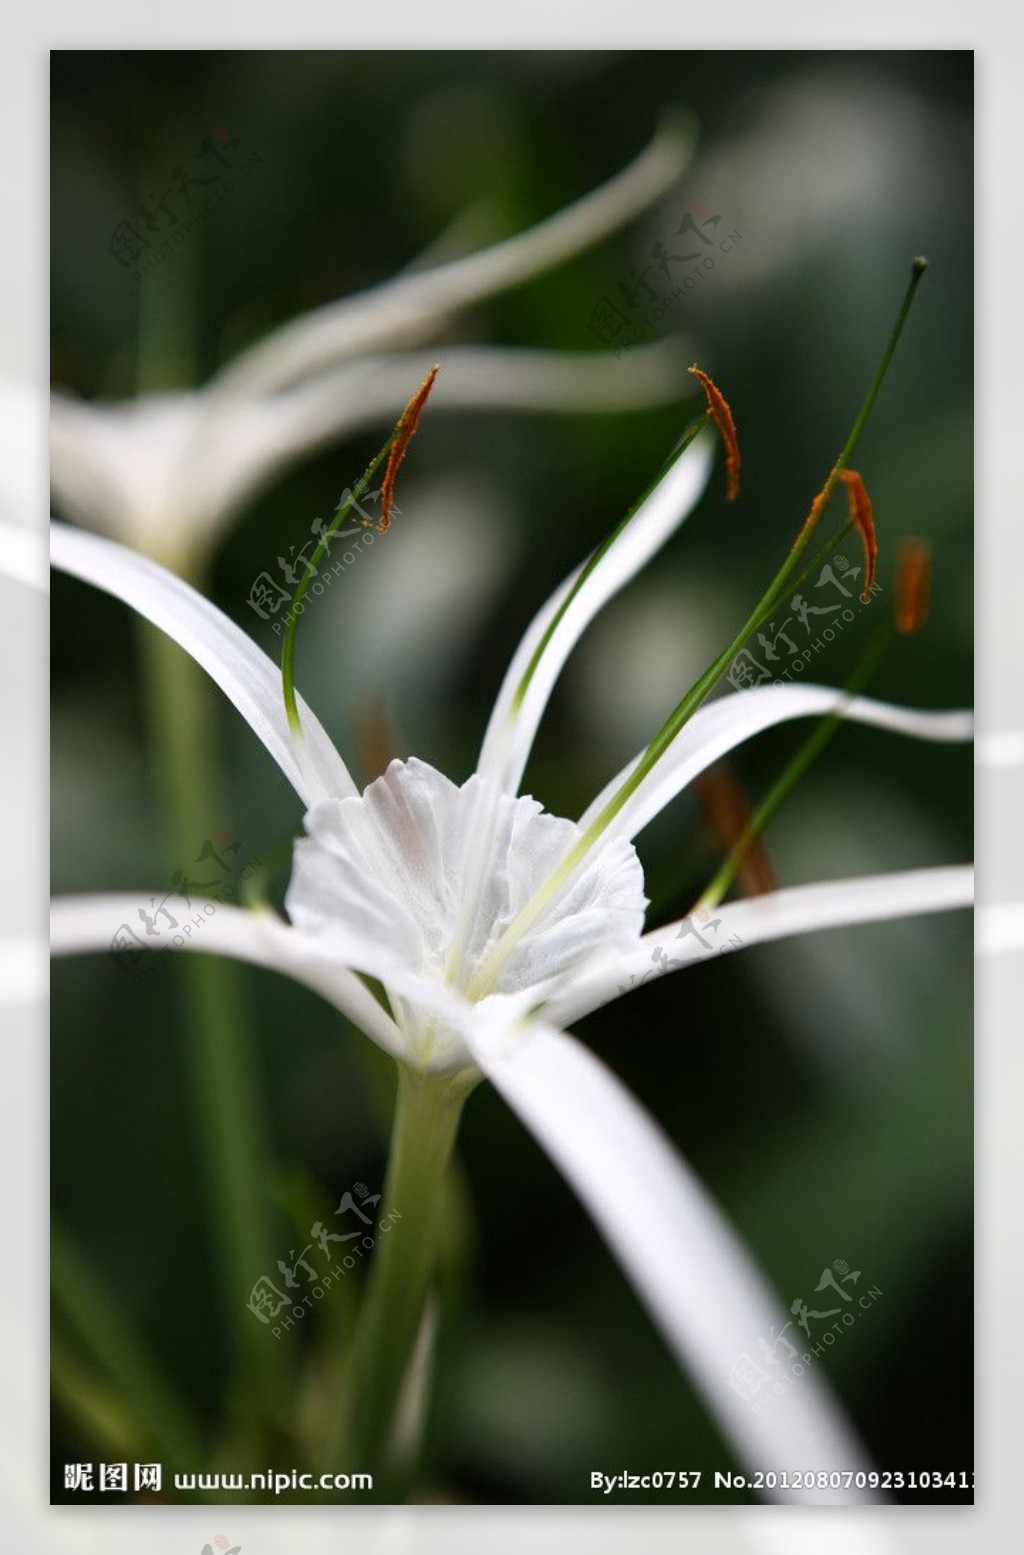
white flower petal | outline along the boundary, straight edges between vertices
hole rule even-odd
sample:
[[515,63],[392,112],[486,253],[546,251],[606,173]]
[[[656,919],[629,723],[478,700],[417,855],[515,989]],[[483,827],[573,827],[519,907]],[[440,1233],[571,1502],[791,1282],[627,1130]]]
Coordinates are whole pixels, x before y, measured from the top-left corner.
[[803,933],[859,923],[874,922],[971,906],[974,895],[973,869],[968,865],[913,870],[792,887],[716,907],[706,924],[691,917],[676,920],[646,934],[632,951],[588,968],[566,992],[554,996],[545,1014],[563,1024],[571,1024],[653,977],[691,965],[716,955]]
[[[193,393],[146,395],[127,401],[93,403],[59,390],[50,396],[50,477],[55,502],[61,511],[95,529],[139,546],[172,564],[177,547],[200,525],[201,515],[194,512],[181,478],[186,466],[186,452],[200,425],[200,395]],[[210,469],[191,470],[198,488],[211,479]],[[214,508],[213,496],[204,510]]]
[[425,271],[418,271],[312,311],[283,326],[227,366],[214,381],[218,393],[250,395],[278,389],[326,369],[355,354],[429,339],[452,313],[545,271],[614,231],[668,190],[686,167],[693,141],[692,130],[674,125],[661,130],[638,158],[612,179],[533,228],[486,249]]
[[[947,742],[970,740],[973,732],[973,716],[969,711],[933,712],[904,708],[863,697],[851,698],[841,689],[818,685],[761,687],[725,695],[701,708],[686,725],[606,829],[605,837],[635,836],[696,777],[719,758],[759,732],[786,721],[810,716],[840,713],[844,718],[924,739]],[[584,830],[593,822],[639,763],[638,755],[602,791],[579,819]]]
[[305,741],[294,742],[285,716],[279,668],[230,619],[188,585],[152,561],[106,539],[53,522],[51,529],[51,560],[56,566],[125,602],[168,635],[200,664],[231,700],[275,760],[290,783],[307,804],[322,798],[355,794],[357,790],[340,755],[307,705],[298,699]]
[[[506,929],[580,835],[572,822],[547,814],[533,798],[497,794],[485,858],[474,856],[467,817],[474,815],[482,780],[474,774],[460,789],[425,762],[396,762],[358,798],[326,801],[313,807],[305,819],[309,836],[299,841],[285,906],[294,924],[330,945],[333,935],[360,935],[422,977],[464,989]],[[542,917],[511,954],[495,986],[502,995],[527,989],[558,972],[567,975],[591,956],[623,949],[639,939],[646,905],[641,866],[630,844],[604,850],[577,875],[555,914]]]
[[141,912],[153,914],[153,899],[164,900],[167,892],[115,893],[57,898],[51,908],[51,952],[60,956],[103,950],[128,974],[143,970],[145,953],[188,951],[226,956],[285,974],[324,997],[388,1052],[399,1058],[405,1056],[405,1041],[392,1020],[337,954],[325,955],[323,946],[269,913],[251,911],[223,903],[213,904],[196,897],[187,913],[176,898],[172,905],[183,931],[173,931],[162,918],[157,938],[148,941]]
[[472,345],[370,357],[305,382],[268,402],[287,411],[292,437],[310,447],[338,433],[394,422],[407,404],[412,390],[439,361],[442,368],[429,400],[430,414],[442,409],[616,412],[641,409],[679,399],[690,393],[683,369],[686,354],[675,339],[638,347],[618,362],[608,353],[589,351],[576,352]]
[[[730,1382],[735,1364],[757,1349],[757,1338],[786,1323],[785,1308],[764,1281],[714,1202],[666,1137],[609,1069],[570,1036],[536,1023],[523,1031],[467,1031],[466,1040],[479,1066],[546,1151],[584,1203],[679,1362],[689,1371],[714,1417],[750,1469],[828,1471],[867,1468],[863,1449],[846,1425],[818,1369],[807,1369],[788,1391],[759,1414]],[[841,1502],[870,1499],[864,1492],[815,1490],[780,1492],[786,1501]]]
[[[437,353],[405,353],[364,359],[263,399],[221,399],[204,390],[145,396],[122,402],[89,403],[60,392],[51,398],[51,484],[61,512],[142,550],[177,571],[183,558],[209,551],[241,506],[296,460],[345,434],[392,425],[437,359]],[[677,342],[660,342],[637,349],[618,363],[609,353],[546,351],[468,345],[445,351],[430,408],[608,412],[637,409],[680,397],[683,359]]]
[[[177,484],[183,489],[182,520],[198,533],[215,537],[246,499],[296,460],[343,435],[378,427],[383,435],[405,408],[413,391],[439,359],[438,353],[401,353],[364,359],[258,401],[219,401],[206,393],[193,395],[194,441],[183,453]],[[637,409],[679,398],[682,373],[678,344],[661,342],[633,352],[621,363],[604,353],[579,353],[465,346],[442,352],[442,370],[429,401],[430,413],[445,409],[512,409],[561,412]]]
[[[333,923],[323,932],[290,924],[268,911],[253,911],[196,897],[188,912],[172,897],[176,926],[159,919],[159,934],[150,938],[145,929],[146,914],[152,919],[155,900],[164,901],[166,891],[142,893],[127,892],[56,898],[51,905],[51,953],[63,955],[105,950],[126,973],[143,973],[150,952],[221,954],[284,974],[321,995],[391,1055],[420,1068],[443,1072],[467,1068],[473,1062],[462,1038],[465,1028],[477,1019],[509,1021],[521,1018],[531,1003],[531,994],[495,995],[474,1006],[441,982],[417,974],[385,945],[376,942],[359,929]],[[381,983],[399,1020],[393,1020],[356,974],[356,970]],[[431,1039],[424,1045],[418,1040],[425,1031]]]
[[346,424],[349,406],[336,416],[330,429],[307,423],[309,408],[305,394],[214,403],[207,388],[166,394],[149,394],[125,401],[90,403],[61,392],[51,396],[51,484],[60,510],[97,530],[128,543],[177,571],[185,561],[210,551],[240,506],[279,470]]
[[703,434],[676,459],[570,601],[534,669],[523,697],[517,704],[517,694],[548,629],[572,591],[586,563],[565,580],[536,615],[513,656],[490,717],[478,765],[480,774],[511,792],[516,792],[541,718],[561,669],[587,626],[608,601],[645,566],[691,512],[704,489],[711,466],[711,439]]

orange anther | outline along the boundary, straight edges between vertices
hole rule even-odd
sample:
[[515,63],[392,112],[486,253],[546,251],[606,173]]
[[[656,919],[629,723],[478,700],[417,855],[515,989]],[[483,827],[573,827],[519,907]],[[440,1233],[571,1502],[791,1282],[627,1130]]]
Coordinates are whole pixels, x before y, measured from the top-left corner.
[[864,550],[865,566],[864,586],[861,595],[861,603],[868,604],[871,598],[871,588],[874,582],[877,562],[878,548],[871,501],[860,475],[853,470],[843,469],[840,476],[847,488],[850,518],[859,532]]
[[902,634],[909,634],[917,631],[923,624],[927,616],[931,586],[931,564],[929,547],[920,539],[908,539],[901,547],[898,563],[896,613],[896,628]]
[[439,370],[438,366],[434,366],[405,408],[397,424],[395,437],[389,456],[381,488],[381,503],[379,533],[384,534],[389,526],[397,473],[417,429],[420,417]]
[[695,364],[687,370],[697,378],[704,391],[707,403],[706,415],[716,422],[724,443],[726,458],[727,500],[734,500],[739,493],[740,453],[736,428],[729,404],[709,376]]

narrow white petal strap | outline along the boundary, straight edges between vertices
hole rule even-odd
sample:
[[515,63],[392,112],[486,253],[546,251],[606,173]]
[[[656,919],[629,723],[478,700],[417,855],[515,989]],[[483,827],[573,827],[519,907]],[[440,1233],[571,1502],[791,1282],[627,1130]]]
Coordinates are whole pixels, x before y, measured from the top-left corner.
[[[583,566],[563,582],[534,618],[512,659],[492,711],[477,767],[481,775],[510,792],[517,792],[539,722],[563,666],[588,625],[607,602],[645,566],[693,510],[705,486],[711,465],[712,443],[704,433],[676,459],[574,594]],[[564,611],[546,642],[544,638],[565,604]]]
[[615,230],[669,189],[687,166],[693,142],[693,128],[675,122],[662,129],[638,158],[606,183],[529,230],[486,249],[424,271],[417,271],[315,310],[281,327],[225,368],[214,382],[217,392],[253,395],[278,390],[354,355],[431,337],[450,314],[547,270]]
[[555,995],[546,1014],[566,1026],[658,976],[725,953],[813,931],[970,907],[974,896],[974,875],[971,865],[938,867],[829,881],[789,888],[719,906],[704,921],[688,916],[646,933],[633,950],[590,967],[565,993]]
[[305,740],[298,743],[291,734],[284,709],[279,668],[233,621],[190,586],[152,561],[117,543],[55,522],[51,523],[51,562],[56,566],[125,602],[179,644],[219,685],[279,765],[286,778],[307,805],[328,797],[353,797],[358,791],[342,758],[306,703],[298,701]]
[[[700,709],[689,721],[602,834],[609,839],[619,835],[634,838],[699,774],[729,751],[767,728],[793,719],[839,713],[846,719],[925,739],[943,742],[968,741],[973,735],[973,715],[968,711],[930,712],[904,708],[866,698],[851,698],[841,689],[818,685],[760,687],[726,695]],[[584,830],[593,822],[637,766],[641,752],[602,791],[579,819]]]
[[[800,1465],[815,1472],[867,1468],[864,1454],[816,1367],[759,1414],[742,1388],[743,1368],[757,1352],[757,1340],[786,1325],[787,1314],[709,1194],[657,1125],[609,1069],[573,1038],[537,1023],[523,1031],[500,1031],[466,1037],[477,1063],[549,1155],[585,1205],[680,1364],[689,1371],[717,1423],[750,1468],[778,1471]],[[783,1499],[821,1502],[871,1499],[864,1492],[815,1490],[779,1492]]]
[[[376,356],[337,368],[267,398],[219,404],[209,391],[194,397],[197,423],[194,444],[182,463],[203,459],[204,485],[180,521],[199,523],[207,539],[214,525],[222,528],[250,492],[261,489],[273,475],[313,450],[343,435],[393,425],[407,404],[412,387],[422,382],[437,360],[437,351]],[[635,349],[618,362],[608,353],[547,351],[464,345],[444,352],[443,370],[431,395],[430,410],[491,410],[612,412],[638,409],[680,399],[683,357],[677,342],[664,341]]]
[[[586,351],[558,351],[468,344],[445,349],[440,374],[431,395],[430,410],[488,410],[622,412],[680,400],[690,393],[691,382],[684,374],[685,354],[674,339],[637,347],[619,362],[609,354]],[[310,446],[342,430],[348,433],[395,421],[408,402],[411,387],[422,381],[439,358],[435,350],[391,353],[363,359],[308,380],[268,401],[291,448]]]
[[180,927],[172,931],[162,918],[158,937],[147,945],[140,910],[153,916],[153,902],[167,897],[165,891],[149,893],[116,893],[56,898],[51,907],[51,953],[62,955],[104,951],[127,976],[146,971],[145,952],[186,951],[226,956],[282,973],[318,993],[352,1020],[362,1031],[395,1057],[404,1056],[405,1043],[396,1025],[339,956],[270,913],[253,911],[196,897],[187,914],[176,904]]

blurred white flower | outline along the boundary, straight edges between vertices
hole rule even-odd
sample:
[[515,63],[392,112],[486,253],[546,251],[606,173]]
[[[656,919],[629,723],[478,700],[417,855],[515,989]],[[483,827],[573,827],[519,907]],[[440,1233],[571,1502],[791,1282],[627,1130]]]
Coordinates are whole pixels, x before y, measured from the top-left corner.
[[[244,503],[299,457],[345,434],[395,419],[407,399],[407,384],[423,377],[430,360],[411,349],[437,337],[458,312],[543,272],[614,231],[670,189],[688,163],[693,131],[674,122],[663,129],[639,157],[611,180],[533,228],[478,252],[404,275],[296,318],[237,356],[201,388],[111,403],[87,402],[61,391],[53,394],[51,416],[51,479],[58,508],[85,526],[106,533],[186,574],[200,564]],[[678,345],[658,343],[617,362],[608,352],[566,352],[463,345],[447,351],[445,372],[433,400],[435,408],[511,408],[553,411],[618,411],[679,398],[683,378]]]

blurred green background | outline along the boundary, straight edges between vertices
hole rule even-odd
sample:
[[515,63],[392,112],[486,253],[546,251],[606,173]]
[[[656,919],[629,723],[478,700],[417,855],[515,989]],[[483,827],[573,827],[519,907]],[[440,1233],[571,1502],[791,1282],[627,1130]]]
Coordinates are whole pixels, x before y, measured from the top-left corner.
[[[168,386],[201,382],[243,344],[307,308],[385,279],[410,263],[468,210],[471,246],[523,229],[607,178],[637,154],[669,106],[696,110],[701,147],[678,190],[612,240],[458,319],[443,338],[602,353],[590,316],[696,203],[719,213],[743,241],[655,332],[680,334],[680,404],[611,415],[446,412],[427,419],[402,474],[399,520],[309,618],[299,639],[298,683],[356,769],[382,722],[397,754],[416,753],[460,782],[469,772],[506,661],[535,608],[633,500],[696,407],[683,368],[696,354],[729,395],[745,453],[743,499],[726,509],[720,468],[696,513],[651,570],[609,607],[574,654],[542,729],[526,784],[555,813],[575,815],[648,735],[735,628],[776,566],[844,439],[876,364],[916,252],[933,265],[857,460],[876,505],[885,611],[898,538],[920,533],[935,549],[935,602],[926,634],[899,644],[874,681],[877,695],[930,708],[969,704],[972,679],[972,57],[966,53],[95,53],[53,54],[52,350],[54,382],[90,398],[131,396],[137,385],[140,300],[159,377]],[[881,1467],[968,1470],[972,1461],[971,942],[966,914],[807,936],[653,982],[578,1028],[668,1129],[789,1301],[842,1258],[885,1297],[828,1356],[828,1372]],[[496,1096],[485,1087],[469,1102],[461,1139],[469,1237],[466,1315],[451,1338],[424,1494],[466,1502],[587,1502],[590,1470],[736,1466],[569,1189]],[[103,955],[57,964],[53,981],[53,1197],[55,1212],[111,1301],[173,1379],[215,1449],[226,1428],[228,1359],[258,1270],[234,1268],[208,1213],[204,1128],[190,1080],[179,965],[136,987]],[[140,678],[137,624],[119,603],[57,575],[53,619],[53,877],[57,892],[158,886],[186,861],[168,852]],[[297,1235],[279,1201],[382,1183],[381,1079],[360,1038],[315,997],[268,973],[237,969],[231,984],[276,1165],[258,1191],[271,1205],[275,1258]],[[972,847],[970,753],[854,728],[839,735],[772,829],[768,843],[781,883],[968,859]],[[216,125],[227,126],[260,167],[165,266],[138,286],[107,250],[116,222]],[[385,426],[305,461],[246,508],[216,553],[212,597],[270,653],[278,641],[244,604],[253,576],[363,469]],[[258,852],[300,828],[300,805],[230,707],[218,702],[226,801],[208,825]],[[654,922],[686,911],[714,861],[694,800],[684,796],[640,838]],[[61,1311],[53,1461],[103,1456],[86,1421],[103,1393],[93,1352]],[[803,734],[793,725],[762,737],[733,763],[751,794],[762,793]],[[333,1320],[278,1344],[283,1399]],[[840,683],[871,627],[859,618],[812,673]]]

